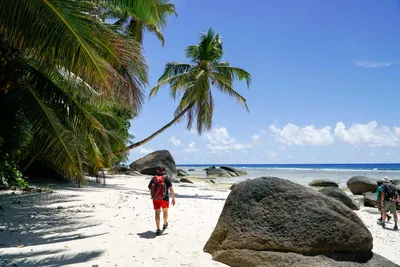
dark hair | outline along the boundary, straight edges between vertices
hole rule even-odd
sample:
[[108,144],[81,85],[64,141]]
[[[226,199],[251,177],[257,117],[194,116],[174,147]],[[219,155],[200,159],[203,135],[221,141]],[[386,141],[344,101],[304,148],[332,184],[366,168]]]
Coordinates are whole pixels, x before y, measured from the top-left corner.
[[378,187],[382,185],[384,183],[381,181],[377,181],[377,185]]
[[164,166],[159,166],[158,169],[159,172],[164,172],[166,170]]

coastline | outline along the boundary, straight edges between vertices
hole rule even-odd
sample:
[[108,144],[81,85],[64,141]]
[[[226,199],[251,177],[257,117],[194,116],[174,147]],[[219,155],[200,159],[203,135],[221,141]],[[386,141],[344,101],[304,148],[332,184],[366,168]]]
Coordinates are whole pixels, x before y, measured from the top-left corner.
[[[211,260],[211,255],[203,252],[203,247],[216,224],[230,190],[222,189],[204,180],[194,180],[194,184],[181,183],[174,184],[177,204],[170,209],[170,227],[159,237],[155,237],[154,213],[147,188],[150,176],[113,175],[108,177],[106,187],[92,183],[88,188],[73,188],[66,185],[51,186],[55,193],[7,194],[0,194],[0,202],[3,208],[0,212],[2,222],[0,232],[0,266],[9,266],[69,266],[156,266],[228,266]],[[379,215],[376,209],[361,206],[361,210],[355,212],[363,221],[374,237],[374,252],[383,256],[400,265],[400,245],[398,241],[400,233],[382,229],[376,222]],[[391,222],[387,227],[392,227]]]

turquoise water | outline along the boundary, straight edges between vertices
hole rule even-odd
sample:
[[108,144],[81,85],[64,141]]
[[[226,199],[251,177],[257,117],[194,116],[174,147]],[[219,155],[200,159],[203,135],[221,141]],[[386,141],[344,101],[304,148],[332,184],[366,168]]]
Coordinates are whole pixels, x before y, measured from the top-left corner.
[[[387,176],[391,179],[400,179],[400,164],[225,164],[223,165],[245,170],[249,175],[239,177],[223,178],[215,179],[215,181],[232,183],[247,179],[252,179],[264,176],[272,176],[287,179],[306,186],[311,180],[324,178],[333,180],[339,183],[340,187],[346,187],[346,182],[352,177],[358,175],[366,176],[377,179]],[[177,166],[183,170],[194,169],[195,171],[188,173],[206,178],[206,173],[203,169],[210,166],[215,166],[219,168],[220,164],[182,164]]]

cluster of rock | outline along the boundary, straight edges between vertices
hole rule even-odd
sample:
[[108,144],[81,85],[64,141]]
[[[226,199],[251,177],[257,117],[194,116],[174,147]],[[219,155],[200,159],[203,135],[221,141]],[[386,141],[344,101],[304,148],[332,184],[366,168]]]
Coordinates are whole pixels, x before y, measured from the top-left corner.
[[[370,266],[393,267],[397,265],[378,255],[373,254],[372,250],[373,240],[371,234],[358,216],[344,204],[316,190],[299,185],[287,180],[271,177],[262,177],[257,179],[240,182],[230,192],[216,226],[204,247],[204,251],[212,254],[214,260],[221,262],[230,266],[244,266],[313,267],[322,266],[363,267]],[[335,192],[334,187],[327,187],[331,192]]]
[[205,169],[207,178],[224,178],[235,177],[240,176],[247,175],[247,172],[243,170],[238,169],[226,166],[220,166],[218,169],[216,166],[212,166]]
[[[188,178],[193,177],[187,172],[195,171],[194,169],[190,169],[187,171],[177,168],[175,161],[169,151],[165,150],[158,150],[147,155],[137,160],[130,164],[129,168],[124,166],[117,166],[113,168],[112,173],[118,174],[123,173],[130,175],[138,175],[142,174],[149,175],[155,175],[159,166],[164,166],[171,177],[173,182],[185,182],[192,183]],[[226,178],[247,175],[245,171],[226,166],[222,166],[218,168],[214,166],[205,169],[207,178]]]

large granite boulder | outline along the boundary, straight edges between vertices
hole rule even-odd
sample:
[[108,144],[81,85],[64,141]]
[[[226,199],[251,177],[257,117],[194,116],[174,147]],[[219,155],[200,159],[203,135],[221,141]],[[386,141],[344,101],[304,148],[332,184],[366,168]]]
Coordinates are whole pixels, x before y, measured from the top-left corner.
[[339,186],[336,182],[329,179],[314,179],[308,184],[309,186],[320,187],[339,187]]
[[376,207],[376,203],[377,199],[376,194],[377,193],[367,192],[363,194],[364,196],[364,206],[369,207]]
[[335,260],[322,255],[312,256],[303,255],[291,252],[258,251],[243,249],[233,249],[229,250],[223,250],[217,252],[213,259],[217,261],[223,262],[228,265],[234,267],[398,267],[400,266],[379,255],[373,254],[371,259],[367,263],[362,263],[347,261],[335,261]]
[[172,176],[171,179],[177,175],[177,171],[175,162],[172,156],[169,151],[165,150],[158,150],[147,155],[137,160],[130,164],[130,169],[134,171],[138,171],[143,174],[152,175],[157,175],[157,170],[159,166],[164,166],[166,169],[168,174]]
[[355,195],[361,195],[366,192],[376,192],[377,188],[377,181],[373,179],[363,176],[354,176],[349,180],[347,181],[347,185],[351,192]]
[[[210,253],[214,259],[231,266],[278,266],[282,267],[303,266],[313,267],[320,266],[343,266],[336,261],[367,262],[374,258],[372,251],[372,236],[362,221],[353,211],[343,204],[314,190],[286,180],[273,177],[264,177],[242,182],[236,185],[230,193],[225,204],[216,226],[205,246],[204,251]],[[285,259],[280,263],[279,258]]]
[[358,210],[360,209],[359,205],[352,197],[347,194],[342,190],[337,187],[331,186],[330,187],[326,187],[323,189],[318,192],[320,192],[327,196],[331,197],[341,202],[351,209],[354,210]]
[[206,177],[209,178],[223,178],[232,177],[230,173],[227,171],[222,169],[216,168],[208,168],[206,171]]
[[[220,166],[220,170],[221,169],[225,170],[231,173],[231,176],[241,176],[249,174],[245,171],[238,169],[226,166]],[[232,173],[236,174],[237,175],[232,175]]]

